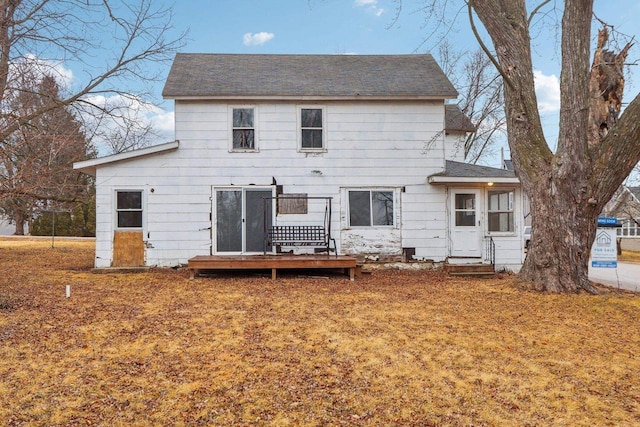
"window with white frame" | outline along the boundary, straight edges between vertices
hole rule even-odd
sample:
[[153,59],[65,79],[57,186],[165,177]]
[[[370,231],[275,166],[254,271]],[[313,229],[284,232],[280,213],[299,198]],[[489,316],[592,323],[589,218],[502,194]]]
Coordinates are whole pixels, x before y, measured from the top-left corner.
[[300,148],[304,151],[320,151],[325,149],[323,118],[323,108],[300,108]]
[[514,190],[510,189],[503,190],[492,190],[488,191],[488,232],[514,232]]
[[363,227],[394,226],[394,192],[386,190],[348,190],[349,227]]
[[248,107],[241,108],[232,108],[232,150],[237,151],[247,151],[256,150],[255,133],[255,113],[254,108]]
[[142,204],[142,191],[116,191],[116,216],[117,228],[142,228],[142,215],[143,211]]

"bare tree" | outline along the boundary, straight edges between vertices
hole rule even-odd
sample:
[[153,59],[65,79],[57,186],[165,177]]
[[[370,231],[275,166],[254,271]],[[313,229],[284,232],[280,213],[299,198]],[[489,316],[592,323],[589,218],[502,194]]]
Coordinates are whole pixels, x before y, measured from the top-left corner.
[[506,127],[501,77],[483,51],[479,48],[473,52],[457,50],[446,40],[439,45],[439,63],[460,93],[458,100],[458,106],[476,127],[476,131],[468,136],[465,141],[465,159],[469,162],[475,164],[482,159],[494,154],[493,149],[499,137],[505,136]]
[[[0,190],[6,196],[0,199],[0,210],[16,224],[16,234],[24,235],[24,224],[52,203],[58,203],[59,207],[70,206],[72,202],[90,197],[92,183],[89,177],[73,170],[73,162],[82,160],[91,156],[93,151],[83,132],[77,119],[68,111],[68,107],[62,106],[36,117],[5,138],[0,148],[0,172],[4,178],[0,182]],[[14,92],[5,98],[6,105],[17,115],[26,115],[53,99],[59,99],[58,85],[52,76],[39,76],[34,70],[23,69],[19,74],[22,91]]]
[[531,202],[533,232],[530,249],[520,274],[521,278],[531,283],[538,289],[555,292],[597,291],[588,278],[588,261],[596,230],[596,219],[604,206],[640,159],[640,95],[636,97],[627,107],[622,115],[618,115],[624,80],[621,67],[630,45],[625,46],[618,55],[605,50],[606,35],[600,37],[593,64],[590,64],[590,52],[593,0],[565,0],[561,28],[562,69],[560,82],[561,102],[557,151],[552,152],[544,136],[535,93],[531,47],[530,25],[535,14],[551,2],[543,1],[529,14],[524,0],[470,0],[468,4],[472,25],[475,13],[492,40],[493,50],[485,49],[504,79],[505,101],[509,144],[516,171]]
[[[106,116],[113,116],[121,113],[95,101],[103,97],[120,95],[131,100],[132,94],[143,96],[150,88],[138,86],[160,78],[147,67],[156,62],[168,61],[182,44],[184,33],[173,39],[168,38],[171,28],[171,11],[150,0],[125,1],[121,0],[0,0],[0,147],[10,149],[6,142],[15,133],[28,126],[35,118],[61,107],[72,108],[78,117],[92,116],[99,122]],[[12,111],[7,101],[21,91],[19,70],[24,66],[40,69],[41,73],[63,78],[59,70],[61,64],[74,63],[82,67],[83,73],[79,78],[80,82],[66,88],[63,96],[54,98],[45,96],[41,105],[26,112]],[[0,199],[11,197],[14,186],[0,185]],[[130,135],[136,124],[121,117],[130,127],[126,134]],[[49,197],[35,189],[33,197]],[[0,183],[10,177],[0,174]],[[142,136],[148,130],[141,129]]]

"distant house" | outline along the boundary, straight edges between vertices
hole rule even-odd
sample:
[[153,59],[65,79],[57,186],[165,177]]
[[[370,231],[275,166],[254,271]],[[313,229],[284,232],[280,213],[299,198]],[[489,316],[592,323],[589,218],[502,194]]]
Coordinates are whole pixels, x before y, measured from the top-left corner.
[[611,199],[604,207],[600,216],[617,218],[621,227],[616,230],[619,238],[620,248],[626,250],[640,251],[640,187],[629,187],[622,184],[616,191]]
[[[261,55],[177,54],[162,94],[175,102],[175,141],[136,151],[75,163],[75,168],[96,176],[97,210],[95,267],[122,265],[176,266],[197,255],[257,254],[279,250],[274,246],[264,247],[267,226],[321,224],[330,229],[338,253],[356,256],[363,260],[461,260],[465,262],[495,262],[497,268],[520,269],[523,257],[522,237],[523,211],[521,187],[513,171],[464,164],[464,138],[474,127],[456,106],[446,103],[458,94],[431,55]],[[311,248],[292,248],[297,253]]]

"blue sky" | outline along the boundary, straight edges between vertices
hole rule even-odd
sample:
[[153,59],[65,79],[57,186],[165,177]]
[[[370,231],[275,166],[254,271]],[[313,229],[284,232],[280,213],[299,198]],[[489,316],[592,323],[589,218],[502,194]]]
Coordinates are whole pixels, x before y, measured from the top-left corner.
[[[461,49],[475,49],[477,45],[470,31],[463,1],[448,2],[447,16],[453,19],[457,12],[461,12],[453,26],[442,26],[428,39],[434,27],[434,21],[422,8],[423,0],[403,0],[401,4],[394,0],[189,0],[176,2],[174,9],[175,34],[189,29],[188,41],[182,51],[205,53],[291,53],[314,54],[384,54],[437,53],[437,47],[444,31],[451,42]],[[533,35],[535,63],[538,86],[538,96],[548,140],[555,140],[557,133],[559,58],[552,27],[539,22]],[[636,23],[640,17],[640,0],[610,0],[596,2],[596,13],[599,18],[615,25],[617,29],[628,35],[640,34],[640,28]],[[162,82],[154,88],[155,98],[150,100],[158,107],[147,115],[163,133],[162,139],[173,139],[173,101],[161,99]],[[636,95],[640,86],[640,73],[631,66],[632,75],[626,90],[626,100]],[[640,49],[636,45],[629,56],[640,59]],[[166,77],[170,64],[165,64],[160,72]]]

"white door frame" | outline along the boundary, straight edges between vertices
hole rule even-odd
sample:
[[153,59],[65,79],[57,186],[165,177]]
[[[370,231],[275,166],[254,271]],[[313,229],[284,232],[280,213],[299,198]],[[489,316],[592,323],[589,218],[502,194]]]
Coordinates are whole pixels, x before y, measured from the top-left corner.
[[449,232],[450,238],[450,256],[455,257],[461,257],[478,258],[482,257],[483,215],[483,197],[484,193],[481,188],[450,188]]
[[[272,198],[275,190],[273,186],[258,186],[253,185],[249,186],[212,186],[212,194],[211,199],[212,203],[211,210],[211,216],[212,222],[211,226],[212,252],[215,254],[234,255],[245,254],[251,254],[264,253],[262,248],[258,251],[253,251],[249,252],[246,250],[247,246],[247,219],[248,215],[247,208],[247,199],[246,194],[250,191],[270,191]],[[241,237],[241,241],[240,250],[234,251],[220,251],[218,248],[218,238],[217,231],[218,222],[217,199],[218,191],[237,191],[241,192]],[[275,203],[271,202],[271,217],[274,218],[275,210]]]

